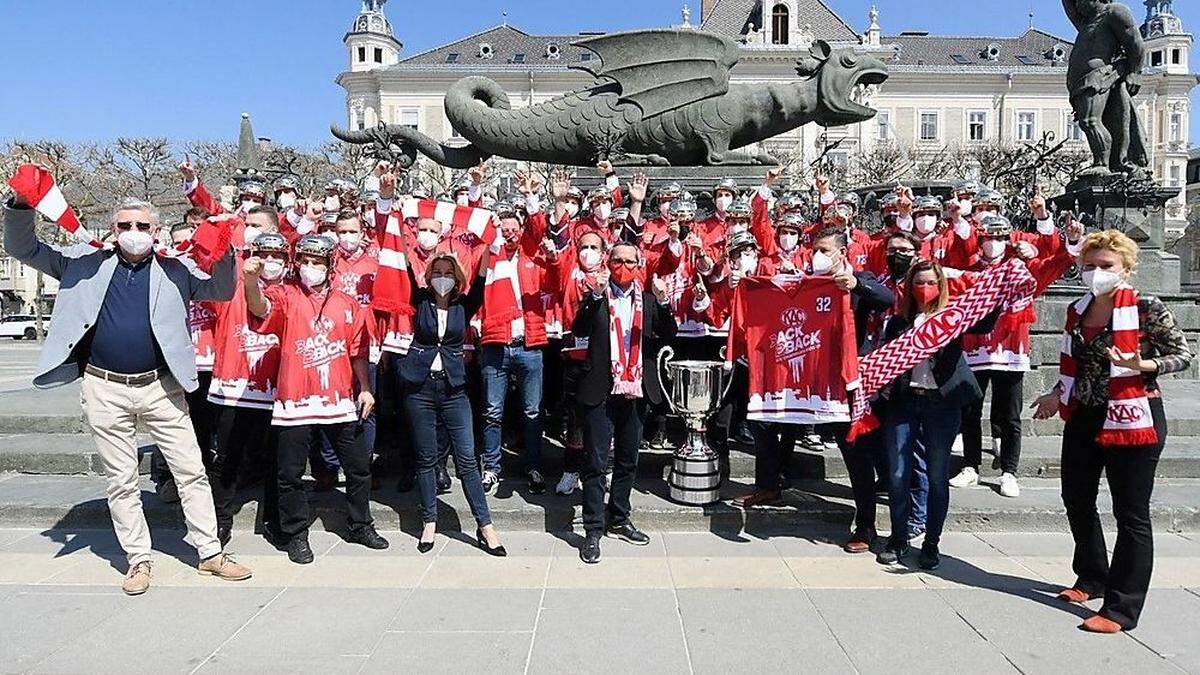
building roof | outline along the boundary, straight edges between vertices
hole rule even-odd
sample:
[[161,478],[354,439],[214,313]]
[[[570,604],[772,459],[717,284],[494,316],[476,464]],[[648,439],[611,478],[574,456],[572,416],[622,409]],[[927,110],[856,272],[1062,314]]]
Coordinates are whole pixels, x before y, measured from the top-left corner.
[[[919,32],[908,32],[882,37],[880,42],[886,45],[895,45],[898,53],[893,65],[904,66],[935,66],[1005,68],[1018,69],[1036,67],[1065,66],[1073,45],[1070,41],[1030,27],[1024,34],[1014,38],[1007,38],[990,36],[968,37],[935,35]],[[1057,61],[1046,56],[1057,46],[1063,47],[1063,58]],[[999,48],[999,56],[994,59],[987,58],[984,53],[992,44]]]
[[[389,70],[430,70],[465,71],[513,69],[520,70],[565,70],[567,66],[585,63],[584,59],[597,58],[590,50],[571,46],[571,42],[579,39],[585,35],[531,35],[513,26],[503,24],[460,39],[454,42],[408,57],[389,67]],[[480,56],[481,44],[491,47],[491,57]],[[555,45],[558,50],[558,59],[548,55],[548,45]]]
[[[764,0],[719,0],[704,20],[700,29],[735,39],[747,34],[748,24],[753,23],[756,28],[762,29],[764,25]],[[859,34],[822,0],[795,0],[797,11],[793,19],[801,26],[809,24],[815,38],[834,42],[859,41]]]

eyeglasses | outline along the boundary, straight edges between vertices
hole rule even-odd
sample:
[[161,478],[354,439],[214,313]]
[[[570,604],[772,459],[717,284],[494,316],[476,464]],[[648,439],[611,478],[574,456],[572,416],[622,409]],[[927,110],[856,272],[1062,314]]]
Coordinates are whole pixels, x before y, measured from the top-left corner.
[[629,260],[611,259],[609,262],[611,266],[615,266],[614,267],[623,265],[627,267],[633,268],[639,266],[639,261],[635,260]]
[[136,221],[138,222],[116,222],[116,229],[120,231],[128,231],[136,227],[139,231],[148,232],[152,229],[152,223],[144,222]]

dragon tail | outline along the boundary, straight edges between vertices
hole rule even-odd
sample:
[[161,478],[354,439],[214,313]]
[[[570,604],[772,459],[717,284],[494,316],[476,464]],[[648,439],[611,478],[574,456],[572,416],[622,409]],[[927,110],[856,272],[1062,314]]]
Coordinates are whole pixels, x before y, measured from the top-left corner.
[[467,169],[477,165],[489,156],[473,145],[454,147],[439,143],[427,135],[405,126],[388,124],[377,128],[354,131],[343,129],[335,125],[331,125],[331,132],[337,138],[348,143],[361,144],[377,144],[377,152],[387,156],[400,156],[408,159],[407,163],[410,167],[417,151],[441,165],[456,169]]

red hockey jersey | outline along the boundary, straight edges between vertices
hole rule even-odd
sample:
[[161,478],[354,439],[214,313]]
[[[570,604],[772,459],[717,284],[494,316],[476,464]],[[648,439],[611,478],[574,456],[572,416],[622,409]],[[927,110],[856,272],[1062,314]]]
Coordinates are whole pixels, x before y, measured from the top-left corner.
[[189,327],[195,352],[196,369],[200,372],[211,372],[214,366],[216,341],[214,333],[219,303],[204,301],[196,301],[189,304]]
[[[219,346],[214,364],[212,381],[207,396],[209,402],[219,405],[267,410],[273,409],[280,357],[279,335],[258,333],[250,329],[242,276],[239,272],[237,276],[237,288],[231,300],[218,306],[215,328],[216,341]],[[276,287],[276,285],[264,284],[264,289]]]
[[757,277],[742,280],[735,293],[727,353],[728,361],[743,357],[748,363],[750,375],[748,419],[769,422],[795,424],[819,424],[851,421],[850,392],[858,388],[858,362],[854,319],[849,294],[837,288],[831,277]]

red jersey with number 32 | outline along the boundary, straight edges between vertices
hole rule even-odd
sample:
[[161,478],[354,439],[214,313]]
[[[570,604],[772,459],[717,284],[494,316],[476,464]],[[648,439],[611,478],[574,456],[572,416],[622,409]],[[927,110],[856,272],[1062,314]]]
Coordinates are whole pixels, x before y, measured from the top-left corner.
[[357,407],[353,395],[354,383],[351,360],[368,356],[369,344],[364,312],[355,298],[335,289],[316,294],[291,283],[267,289],[268,313],[264,319],[250,316],[249,325],[255,332],[279,335],[281,355],[272,424],[279,426],[294,426],[353,422],[357,420]]
[[748,362],[750,377],[748,419],[767,422],[795,424],[819,424],[851,421],[850,391],[858,388],[858,361],[854,319],[849,294],[837,288],[831,277],[778,276],[746,278],[738,286],[734,300],[727,354],[728,359],[744,358]]
[[[254,332],[248,325],[248,314],[244,291],[243,275],[238,273],[235,293],[231,301],[218,305],[215,335],[219,346],[214,364],[212,380],[207,396],[208,402],[219,405],[265,410],[271,410],[273,406],[280,359],[279,336],[275,334]],[[266,282],[260,282],[264,290],[277,287]]]

